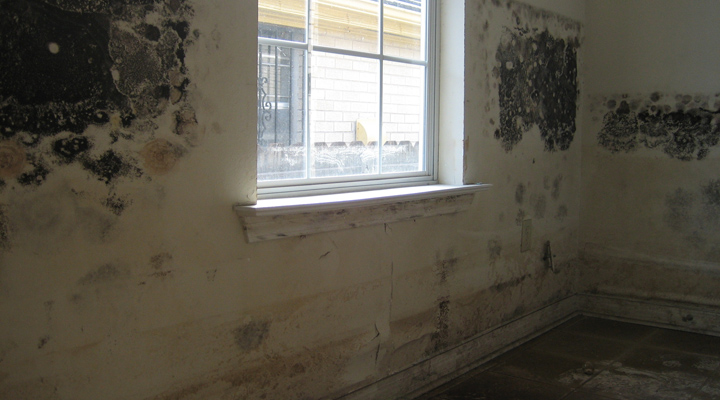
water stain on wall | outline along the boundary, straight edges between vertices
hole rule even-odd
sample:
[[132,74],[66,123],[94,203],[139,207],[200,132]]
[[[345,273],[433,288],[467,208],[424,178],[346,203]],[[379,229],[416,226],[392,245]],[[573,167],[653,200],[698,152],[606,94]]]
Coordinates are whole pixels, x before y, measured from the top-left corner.
[[580,44],[577,38],[562,39],[554,37],[546,30],[516,28],[506,30],[496,54],[496,58],[499,64],[493,74],[500,77],[499,91],[500,126],[495,132],[496,139],[500,140],[505,150],[509,152],[522,140],[523,134],[529,131],[534,124],[538,126],[547,151],[567,150],[573,140],[576,129],[575,125],[578,93],[577,74],[577,52]]
[[597,137],[599,145],[613,153],[631,152],[641,147],[660,150],[670,157],[683,161],[702,160],[709,154],[710,149],[720,143],[720,108],[716,111],[708,109],[710,97],[703,95],[676,95],[674,105],[672,96],[665,96],[656,92],[647,97],[639,96],[618,95],[600,101],[610,110],[602,117],[602,126]]

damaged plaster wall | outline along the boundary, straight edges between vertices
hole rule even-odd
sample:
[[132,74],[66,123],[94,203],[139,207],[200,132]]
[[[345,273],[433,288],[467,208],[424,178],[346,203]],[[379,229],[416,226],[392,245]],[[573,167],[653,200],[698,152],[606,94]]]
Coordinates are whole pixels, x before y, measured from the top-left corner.
[[588,1],[588,14],[594,17],[588,27],[587,80],[589,89],[584,124],[586,132],[583,142],[583,185],[582,238],[586,263],[583,276],[588,291],[597,293],[718,305],[716,289],[720,281],[720,206],[718,202],[720,151],[720,81],[717,76],[718,54],[705,50],[720,45],[720,30],[714,17],[720,13],[720,4],[706,1],[692,3],[638,0],[633,2],[613,1]]
[[[518,2],[469,0],[465,4],[464,182],[493,182],[493,190],[480,194],[467,214],[434,217],[247,245],[232,205],[255,202],[257,2],[173,0],[109,1],[27,0],[0,1],[3,56],[0,72],[0,311],[0,398],[98,399],[335,398],[434,356],[479,334],[571,295],[576,272],[580,143],[575,116],[580,97],[581,13],[573,0],[555,1],[551,12]],[[529,218],[533,223],[531,250],[520,253],[521,223]],[[552,241],[558,272],[554,274],[541,262],[544,242]],[[551,76],[541,71],[557,64],[563,73]],[[438,377],[418,375],[418,385]]]
[[[583,9],[574,2],[556,2],[550,11],[517,2],[489,1],[468,1],[466,18],[465,101],[465,182],[491,182],[494,188],[479,199],[483,206],[472,215],[476,227],[469,233],[478,236],[488,266],[478,269],[488,276],[483,279],[496,282],[487,292],[473,293],[475,301],[462,303],[469,305],[481,304],[479,312],[490,325],[555,302],[573,293],[578,253],[577,241],[579,213],[580,132],[576,122],[579,112],[582,83],[576,70],[581,63]],[[521,253],[521,226],[526,219],[532,222],[531,250]],[[559,267],[557,273],[551,272],[542,260],[545,244],[550,241]],[[499,308],[505,315],[492,313],[492,308]],[[496,296],[503,299],[498,302],[491,300]]]

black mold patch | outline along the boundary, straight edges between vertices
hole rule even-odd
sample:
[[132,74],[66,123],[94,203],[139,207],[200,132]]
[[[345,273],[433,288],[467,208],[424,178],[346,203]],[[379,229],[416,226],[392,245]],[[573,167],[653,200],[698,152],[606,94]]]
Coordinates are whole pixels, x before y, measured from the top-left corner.
[[10,223],[8,218],[6,214],[5,206],[0,206],[0,249],[8,250],[10,246]]
[[431,352],[434,353],[439,351],[447,347],[449,339],[449,329],[450,307],[450,301],[446,298],[440,298],[438,303],[436,317],[435,332],[431,335],[432,345]]
[[560,196],[561,192],[561,184],[563,179],[563,175],[559,175],[554,179],[551,192],[551,196],[553,200],[558,200]]
[[555,218],[560,221],[562,221],[567,217],[568,213],[568,209],[566,205],[560,205],[557,210]]
[[89,159],[83,162],[83,167],[108,185],[118,178],[130,175],[140,176],[142,173],[130,163],[125,160],[113,150],[108,150],[103,155],[96,159]]
[[520,204],[520,205],[524,202],[525,186],[521,183],[517,185],[515,193],[515,197],[516,203]]
[[111,264],[104,264],[95,270],[91,271],[77,281],[79,284],[85,286],[95,284],[106,283],[111,282],[119,278],[124,275],[124,272]]
[[84,153],[91,148],[92,145],[88,139],[88,138],[81,136],[57,140],[53,144],[53,153],[59,157],[63,163],[71,163],[76,160],[76,158]]
[[519,286],[520,284],[531,276],[530,274],[526,274],[521,277],[516,278],[509,281],[503,282],[492,286],[492,289],[499,292],[513,287]]
[[525,30],[518,29],[514,31],[506,31],[504,39],[497,51],[496,58],[500,62],[499,69],[500,83],[499,87],[500,127],[495,133],[495,137],[500,140],[506,151],[510,152],[535,123],[539,127],[546,151],[567,150],[574,138],[578,91],[577,78],[577,50],[579,45],[576,41],[553,38],[548,31],[532,34]]
[[243,325],[234,330],[233,333],[235,342],[241,351],[250,351],[258,348],[268,335],[270,326],[270,321],[266,320],[261,321],[253,321]]
[[714,207],[720,207],[720,180],[716,179],[717,180],[712,180],[706,185],[702,186],[702,193],[703,199],[705,204]]
[[637,147],[638,141],[637,136],[638,126],[637,115],[630,111],[628,103],[624,100],[618,109],[605,115],[603,119],[603,127],[598,136],[598,141],[600,145],[612,152],[618,152],[622,151],[627,152],[634,151]]
[[502,252],[502,243],[498,240],[488,240],[488,252],[491,265],[494,265],[497,260],[501,256]]
[[42,184],[46,179],[50,171],[44,164],[40,163],[35,163],[32,171],[25,173],[21,174],[17,179],[18,183],[24,186],[38,186]]
[[439,257],[435,264],[435,272],[439,279],[439,283],[443,283],[447,282],[447,279],[454,269],[459,261],[457,257],[448,257],[444,259],[439,259]]
[[120,197],[115,193],[111,193],[107,198],[103,200],[102,204],[110,211],[115,215],[119,216],[132,204],[132,200],[128,200],[128,199],[124,197]]
[[[0,2],[0,100],[0,138],[13,138],[25,147],[34,169],[17,179],[24,186],[40,185],[52,171],[47,165],[63,166],[78,163],[107,183],[121,176],[139,176],[139,173],[125,174],[127,162],[121,163],[109,153],[118,140],[133,141],[137,132],[148,133],[155,125],[152,119],[167,111],[168,103],[176,104],[185,100],[185,91],[190,83],[184,66],[185,48],[192,43],[190,20],[194,11],[184,0],[138,0],[126,1],[100,0],[91,2],[79,0],[15,0]],[[107,140],[96,140],[97,132],[108,132],[112,140],[105,148],[93,150],[104,158],[93,160],[88,158],[88,151]],[[76,135],[57,140],[55,136],[67,131]],[[89,130],[90,125],[103,126],[103,130]],[[193,110],[188,104],[179,104],[185,110]],[[193,130],[183,126],[183,132]],[[46,139],[52,142],[41,146]]]
[[675,192],[667,196],[665,201],[667,208],[665,216],[665,220],[670,228],[676,231],[683,231],[690,224],[692,211],[694,206],[695,198],[693,194],[679,187]]
[[41,337],[38,341],[37,349],[42,349],[48,343],[50,339],[50,337],[46,335],[46,336]]
[[533,205],[534,209],[533,216],[536,218],[540,219],[544,218],[547,206],[547,201],[545,195],[539,195],[534,199],[534,203]]
[[[707,156],[711,147],[717,146],[720,141],[720,129],[716,115],[719,111],[711,111],[702,107],[707,103],[700,97],[698,102],[692,103],[693,96],[679,96],[679,103],[674,106],[653,104],[646,106],[635,106],[636,112],[628,101],[622,101],[617,109],[609,112],[603,118],[603,126],[598,135],[598,144],[613,153],[630,152],[642,146],[649,149],[660,149],[669,156],[682,161],[701,160]],[[647,103],[655,103],[661,99],[661,94],[653,93]],[[640,103],[634,99],[633,104]]]

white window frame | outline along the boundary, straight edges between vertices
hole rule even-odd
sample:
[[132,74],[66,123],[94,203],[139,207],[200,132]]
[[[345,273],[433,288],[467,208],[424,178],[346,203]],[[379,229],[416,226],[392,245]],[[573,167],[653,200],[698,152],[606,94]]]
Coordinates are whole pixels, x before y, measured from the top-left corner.
[[[383,0],[377,0],[380,10],[378,35],[380,50],[378,54],[360,52],[314,45],[312,41],[312,30],[310,24],[312,19],[309,1],[305,2],[308,13],[306,24],[306,39],[305,43],[257,37],[260,45],[271,45],[301,50],[311,54],[314,50],[341,55],[358,56],[379,60],[379,112],[378,117],[381,136],[383,113],[383,61],[391,61],[426,66],[424,122],[424,137],[422,161],[426,169],[421,171],[402,173],[346,176],[326,178],[312,178],[296,180],[272,181],[257,181],[258,199],[293,197],[383,189],[438,184],[438,86],[439,78],[438,67],[439,53],[437,47],[439,43],[439,5],[437,0],[427,0],[424,31],[426,32],[425,62],[391,56],[383,55],[383,14],[384,4]],[[306,147],[309,133],[307,119],[309,100],[307,95],[304,107],[305,121],[304,131]],[[304,85],[307,94],[308,83],[308,62],[305,62],[305,81]],[[306,163],[310,163],[310,150]]]

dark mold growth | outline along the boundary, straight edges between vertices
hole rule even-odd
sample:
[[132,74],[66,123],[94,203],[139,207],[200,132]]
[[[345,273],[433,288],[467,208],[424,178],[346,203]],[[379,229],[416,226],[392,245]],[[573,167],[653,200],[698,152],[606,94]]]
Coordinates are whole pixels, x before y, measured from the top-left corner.
[[496,57],[500,64],[499,69],[500,83],[499,87],[500,127],[495,133],[495,137],[500,141],[507,152],[511,151],[515,145],[521,141],[523,135],[535,124],[539,127],[546,151],[567,150],[572,142],[576,129],[575,125],[578,93],[577,76],[577,52],[579,45],[576,39],[566,40],[552,37],[547,30],[539,33],[517,28],[515,31],[506,30],[503,42],[498,48]]
[[531,277],[531,274],[527,274],[520,277],[504,282],[496,284],[497,285],[492,286],[492,289],[499,292],[509,288],[515,287],[520,285],[522,282]]
[[558,175],[554,180],[552,186],[551,195],[552,199],[557,201],[559,199],[561,191],[561,184],[563,179],[563,175]]
[[102,201],[103,206],[104,206],[115,215],[119,216],[132,204],[132,200],[130,200],[125,197],[120,197],[115,193],[111,193],[107,198]]
[[95,284],[111,282],[119,278],[124,275],[124,272],[119,269],[111,264],[104,264],[95,270],[91,271],[81,278],[79,279],[78,284],[85,286]]
[[266,320],[261,321],[252,321],[239,327],[233,331],[235,342],[241,351],[247,352],[258,348],[268,335],[270,326],[270,321]]
[[526,213],[523,209],[519,209],[515,219],[516,225],[521,226],[526,217]]
[[560,205],[557,210],[555,218],[560,221],[562,221],[567,217],[568,213],[568,209],[566,205]]
[[720,207],[720,180],[716,179],[709,181],[708,185],[702,186],[702,193],[703,199],[705,204],[714,207]]
[[695,198],[693,194],[679,187],[675,192],[667,196],[665,202],[667,207],[667,211],[665,217],[666,222],[670,228],[676,231],[684,231],[689,224],[691,219],[691,212],[694,206]]
[[515,202],[521,205],[524,201],[525,187],[522,183],[519,183],[516,188],[515,195]]
[[[190,25],[193,9],[182,0],[87,1],[71,0],[17,0],[0,2],[0,95],[0,138],[14,138],[27,152],[34,170],[12,176],[23,186],[41,185],[52,171],[47,165],[63,166],[78,163],[107,184],[119,177],[139,177],[141,173],[127,173],[130,162],[122,161],[111,146],[120,140],[133,140],[137,132],[147,133],[156,127],[153,119],[168,110],[168,105],[185,101],[185,92],[190,83],[185,66],[185,50],[193,41]],[[194,133],[194,112],[188,104],[179,104],[185,115],[192,115],[192,121],[185,118],[179,128],[182,133]],[[111,138],[110,146],[94,150],[102,157],[91,161],[88,152],[106,140],[95,140],[99,134],[108,134]],[[90,125],[103,126],[103,131],[88,131]],[[58,139],[57,134],[72,133],[76,135]],[[52,141],[48,146],[39,146],[46,140]]]
[[48,335],[41,337],[38,342],[37,348],[40,349],[41,349],[49,342],[50,338]]
[[502,253],[502,243],[498,240],[488,240],[488,251],[490,263],[492,266],[499,259]]
[[150,264],[152,268],[158,270],[163,268],[167,263],[171,262],[173,258],[171,254],[166,252],[165,252],[154,255],[150,259]]
[[53,152],[60,158],[63,163],[71,163],[91,148],[91,144],[87,137],[80,136],[56,140],[53,144]]
[[97,159],[88,159],[83,162],[83,168],[84,168],[93,174],[100,180],[108,184],[110,184],[119,177],[132,176],[138,177],[142,175],[142,171],[141,171],[129,162],[112,150],[108,150]]
[[8,218],[6,214],[6,206],[0,204],[0,250],[6,250],[10,248],[10,223]]
[[[636,106],[634,111],[628,101],[622,101],[616,110],[608,112],[603,118],[603,126],[598,135],[598,143],[606,149],[614,153],[621,152],[630,152],[642,146],[649,149],[658,148],[671,157],[682,161],[701,160],[707,156],[711,147],[716,146],[720,141],[720,131],[717,115],[720,111],[711,111],[702,107],[708,102],[703,98],[698,98],[699,102],[693,103],[693,96],[680,96],[680,101],[675,107],[654,105],[647,107]],[[653,93],[649,99],[654,103],[660,100],[661,94]]]
[[606,114],[603,119],[603,127],[598,136],[598,140],[600,145],[613,152],[623,151],[628,152],[636,149],[637,145],[637,134],[638,126],[637,115],[630,111],[628,103],[624,100],[616,111]]
[[24,186],[38,186],[46,180],[47,176],[51,171],[42,163],[35,162],[33,165],[34,167],[32,171],[21,174],[17,179],[18,183]]
[[430,338],[432,339],[430,352],[435,353],[447,347],[449,340],[449,329],[450,307],[450,301],[445,297],[439,299],[437,307],[435,329],[435,331]]
[[543,193],[534,199],[534,209],[533,216],[536,218],[540,219],[544,218],[547,206],[547,202],[546,197]]
[[701,194],[704,206],[704,213],[703,220],[711,229],[715,230],[720,224],[720,180],[716,179],[710,181],[708,184],[701,187]]
[[455,257],[450,256],[444,259],[437,258],[435,265],[435,272],[439,279],[439,283],[446,283],[448,277],[452,272],[456,266],[459,260]]

